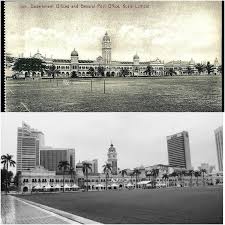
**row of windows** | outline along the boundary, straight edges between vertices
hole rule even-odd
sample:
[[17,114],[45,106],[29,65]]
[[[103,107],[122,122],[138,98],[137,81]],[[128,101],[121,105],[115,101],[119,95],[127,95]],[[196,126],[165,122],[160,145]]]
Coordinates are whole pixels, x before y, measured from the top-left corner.
[[[74,66],[73,64],[72,69],[78,69],[76,68],[83,69],[88,69],[92,67],[92,68],[96,69],[99,67],[97,66],[79,66],[79,67],[75,65]],[[128,69],[132,70],[134,68],[130,66],[126,66],[122,67],[120,66],[118,67],[111,67],[111,69],[126,69],[130,70]],[[57,69],[70,69],[70,66],[56,66]],[[154,67],[153,65],[153,69],[159,70],[163,70],[163,67]],[[146,69],[146,65],[145,67],[137,67],[140,69],[144,70]],[[106,67],[106,69],[109,69],[109,67]]]

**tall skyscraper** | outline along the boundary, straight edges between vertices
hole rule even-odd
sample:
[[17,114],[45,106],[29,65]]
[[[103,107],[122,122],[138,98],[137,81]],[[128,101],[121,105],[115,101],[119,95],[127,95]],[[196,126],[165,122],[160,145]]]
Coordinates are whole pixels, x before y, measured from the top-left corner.
[[188,133],[187,131],[183,131],[183,132],[168,136],[167,137],[168,156],[169,162],[169,166],[190,169],[192,168],[191,163],[190,149],[189,142],[189,138]]
[[223,171],[223,127],[221,126],[219,127],[214,131],[215,135],[216,143],[217,152],[218,166],[219,171]]
[[40,157],[39,151],[40,147],[44,144],[44,134],[40,131],[33,129],[27,124],[23,122],[21,127],[18,128],[17,135],[17,171],[23,171],[32,169],[39,165]]
[[117,174],[117,153],[115,147],[114,148],[113,144],[111,144],[109,149],[108,150],[108,155],[107,153],[108,159],[108,163],[110,163],[112,167],[112,174]]
[[40,165],[49,170],[50,171],[56,171],[56,174],[61,174],[63,170],[59,170],[58,165],[60,161],[68,161],[69,163],[75,171],[75,149],[59,148],[54,148],[46,146],[40,149]]

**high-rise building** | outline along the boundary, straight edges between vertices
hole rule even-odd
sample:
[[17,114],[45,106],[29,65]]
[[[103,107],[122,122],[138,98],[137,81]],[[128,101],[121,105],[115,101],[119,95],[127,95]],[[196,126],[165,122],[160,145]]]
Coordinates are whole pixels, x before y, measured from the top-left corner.
[[40,157],[39,150],[42,145],[44,145],[44,134],[40,131],[33,129],[27,124],[23,122],[21,127],[18,128],[17,135],[17,171],[23,171],[30,170],[34,168],[39,165]]
[[177,167],[189,169],[192,169],[191,162],[190,150],[189,141],[189,136],[187,131],[184,131],[173,135],[167,136],[167,144],[168,152],[169,166],[173,167]]
[[216,143],[217,152],[218,166],[219,171],[223,171],[223,127],[221,126],[219,127],[214,131],[215,135]]
[[108,155],[107,153],[108,159],[108,163],[110,163],[112,167],[112,174],[116,175],[117,173],[117,153],[115,147],[114,148],[113,144],[111,144],[109,149],[108,150]]
[[60,174],[63,172],[58,167],[59,162],[62,161],[68,161],[68,162],[72,168],[74,168],[75,171],[75,149],[61,148],[54,148],[46,146],[40,149],[40,165],[42,166],[50,171],[56,171],[56,174]]

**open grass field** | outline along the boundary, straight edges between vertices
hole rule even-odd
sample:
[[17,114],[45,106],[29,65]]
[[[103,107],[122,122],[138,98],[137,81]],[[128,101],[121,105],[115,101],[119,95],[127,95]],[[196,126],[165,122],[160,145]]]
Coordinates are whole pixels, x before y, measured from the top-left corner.
[[118,223],[151,223],[155,224],[162,223],[172,224],[177,223],[181,224],[184,223],[200,223],[204,224],[213,223],[223,223],[223,191],[222,186],[212,187],[206,187],[180,188],[155,189],[141,190],[110,191],[67,193],[41,194],[26,195],[24,196],[19,195],[19,197],[42,204],[93,220],[103,223],[109,223],[113,224]]
[[91,79],[78,79],[64,80],[60,79],[50,80],[6,80],[6,111],[58,111],[81,112],[85,111],[92,112],[138,112],[147,112],[194,111],[208,112],[213,111],[222,111],[222,81],[221,76],[183,76],[181,77],[147,78],[109,78],[105,79],[105,95],[104,92],[104,79],[93,79],[91,92]]

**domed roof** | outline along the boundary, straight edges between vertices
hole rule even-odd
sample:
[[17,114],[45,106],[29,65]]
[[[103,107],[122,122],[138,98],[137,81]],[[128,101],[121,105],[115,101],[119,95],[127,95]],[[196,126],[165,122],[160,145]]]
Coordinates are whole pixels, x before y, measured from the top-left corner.
[[75,49],[74,47],[74,49],[71,53],[71,56],[78,56],[78,53]]
[[83,165],[80,161],[76,164],[76,168],[78,168],[81,167],[79,168],[83,167]]
[[106,32],[103,38],[103,41],[110,41],[110,38],[107,32]]
[[139,59],[139,56],[136,54],[138,53],[136,53],[133,58],[134,59]]
[[103,60],[102,56],[98,56],[97,59],[97,61],[102,61]]

